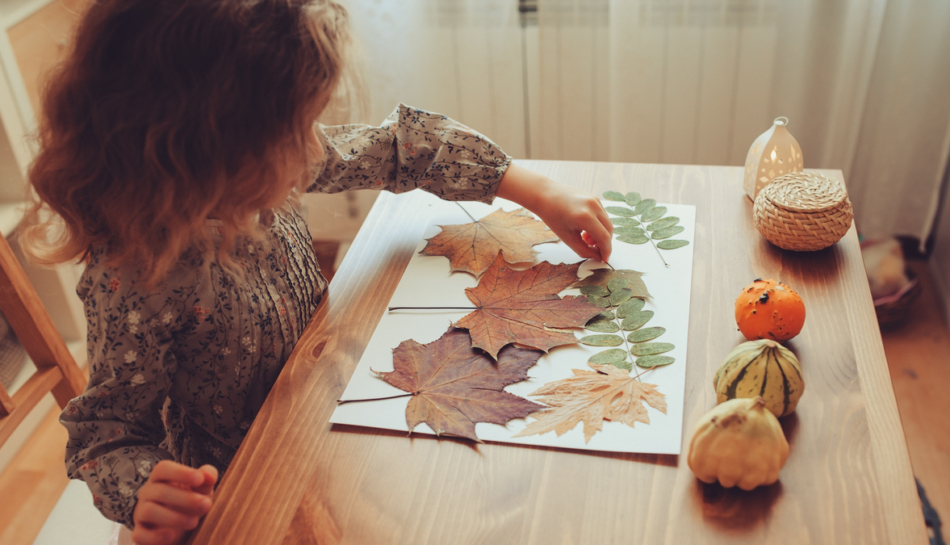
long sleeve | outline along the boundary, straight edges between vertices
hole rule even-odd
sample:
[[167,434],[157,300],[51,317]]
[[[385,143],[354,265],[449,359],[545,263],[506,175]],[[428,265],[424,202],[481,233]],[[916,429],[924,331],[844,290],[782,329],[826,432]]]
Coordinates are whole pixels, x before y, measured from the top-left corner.
[[93,492],[95,504],[106,517],[131,527],[138,491],[158,461],[175,458],[170,452],[161,446],[166,436],[161,414],[177,365],[173,350],[175,329],[182,326],[186,316],[181,301],[174,301],[160,293],[150,294],[140,290],[116,271],[108,269],[95,277],[86,277],[77,290],[84,301],[89,328],[88,347],[91,374],[86,391],[67,405],[59,418],[70,434],[66,450],[66,466],[69,477],[84,480]]
[[351,189],[385,189],[398,193],[420,188],[447,200],[472,200],[490,203],[511,160],[500,148],[484,136],[445,116],[413,108],[400,104],[381,126],[351,125],[323,127],[325,162],[322,172],[306,191],[331,193]]

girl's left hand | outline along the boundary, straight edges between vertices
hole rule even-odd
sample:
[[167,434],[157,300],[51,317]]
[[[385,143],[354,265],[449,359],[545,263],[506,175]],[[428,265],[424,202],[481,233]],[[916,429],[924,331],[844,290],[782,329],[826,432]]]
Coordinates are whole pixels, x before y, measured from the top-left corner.
[[508,167],[495,195],[516,202],[534,213],[560,238],[581,257],[595,259],[607,262],[611,254],[613,226],[606,212],[598,199],[557,183],[546,177],[512,163]]

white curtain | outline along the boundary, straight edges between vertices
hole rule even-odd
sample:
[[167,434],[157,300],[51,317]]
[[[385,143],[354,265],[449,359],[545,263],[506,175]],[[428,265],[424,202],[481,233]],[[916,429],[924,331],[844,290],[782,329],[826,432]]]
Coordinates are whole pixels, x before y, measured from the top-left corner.
[[525,18],[518,13],[518,0],[346,0],[362,51],[372,107],[365,121],[379,123],[398,102],[444,113],[488,135],[516,158],[742,165],[750,144],[780,114],[790,118],[789,129],[801,144],[806,167],[843,169],[855,207],[858,229],[870,236],[905,234],[925,240],[932,230],[950,149],[950,3],[945,0],[538,0],[538,13]]

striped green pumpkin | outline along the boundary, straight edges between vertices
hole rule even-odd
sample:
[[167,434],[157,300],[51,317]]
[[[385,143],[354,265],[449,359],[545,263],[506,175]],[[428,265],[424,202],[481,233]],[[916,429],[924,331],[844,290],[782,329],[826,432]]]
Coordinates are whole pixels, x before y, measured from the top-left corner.
[[794,411],[804,390],[804,384],[798,360],[794,354],[782,345],[770,339],[764,339],[742,343],[730,352],[714,377],[714,384],[719,403],[732,399],[763,397],[769,410],[778,417],[786,416]]

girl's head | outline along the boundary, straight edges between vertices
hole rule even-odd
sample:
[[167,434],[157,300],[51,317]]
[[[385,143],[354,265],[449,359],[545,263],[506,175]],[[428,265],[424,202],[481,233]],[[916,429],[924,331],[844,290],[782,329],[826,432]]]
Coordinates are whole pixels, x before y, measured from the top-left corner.
[[[79,24],[73,50],[46,86],[39,130],[40,151],[28,173],[38,201],[24,222],[23,239],[49,263],[81,258],[93,247],[106,247],[112,263],[137,263],[148,280],[159,280],[189,246],[212,247],[205,220],[213,216],[221,221],[224,238],[221,250],[227,251],[237,235],[255,235],[257,211],[275,206],[287,197],[294,182],[313,168],[322,153],[314,138],[313,123],[329,102],[341,78],[349,37],[345,10],[332,0],[97,0]],[[62,219],[62,228],[53,234],[55,220],[43,211],[46,206]]]

